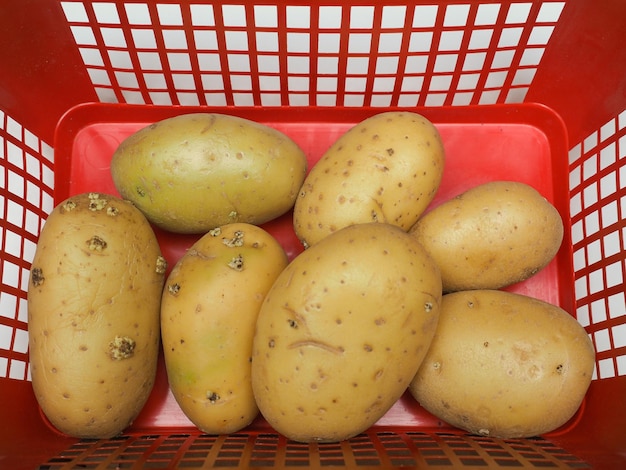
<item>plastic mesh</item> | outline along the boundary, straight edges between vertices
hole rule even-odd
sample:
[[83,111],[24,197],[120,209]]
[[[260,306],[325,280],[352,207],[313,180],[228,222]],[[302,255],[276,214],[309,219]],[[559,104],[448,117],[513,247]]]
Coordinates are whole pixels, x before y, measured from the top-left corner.
[[277,434],[240,433],[227,436],[218,436],[199,434],[173,434],[128,436],[102,441],[81,441],[39,467],[46,470],[81,467],[86,468],[269,468],[462,468],[592,468],[587,463],[544,439],[504,440],[455,434],[412,432],[370,432],[339,443],[301,443],[290,441]]
[[27,353],[28,345],[26,295],[29,276],[30,263],[34,254],[37,237],[47,214],[53,209],[53,187],[52,148],[0,109],[0,212],[0,240],[2,255],[0,262],[0,378],[24,380],[29,379]]
[[72,2],[61,4],[88,73],[101,101],[139,104],[241,106],[425,106],[482,104],[523,101],[563,8],[565,2],[510,2],[475,4],[382,5],[378,2],[356,5],[290,5],[267,3],[166,4],[123,2]]
[[626,300],[624,291],[625,271],[623,251],[626,246],[625,240],[626,200],[626,167],[623,162],[626,155],[626,111],[622,111],[570,150],[570,178],[572,235],[577,305],[576,315],[579,322],[585,326],[593,339],[597,354],[596,378],[602,379],[626,375]]

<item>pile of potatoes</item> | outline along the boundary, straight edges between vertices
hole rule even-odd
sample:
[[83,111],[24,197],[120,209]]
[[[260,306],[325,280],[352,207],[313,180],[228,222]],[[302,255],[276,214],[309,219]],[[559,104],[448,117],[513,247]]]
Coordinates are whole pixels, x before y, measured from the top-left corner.
[[[308,169],[305,153],[287,136],[268,126],[225,114],[185,114],[155,123],[126,138],[111,159],[111,176],[121,197],[96,192],[72,196],[53,209],[42,231],[32,265],[28,296],[30,352],[33,389],[44,414],[58,431],[78,437],[107,438],[123,432],[139,414],[153,386],[161,340],[169,385],[182,411],[203,433],[228,434],[245,428],[260,413],[275,430],[296,441],[337,442],[357,435],[378,421],[407,391],[428,411],[449,424],[472,433],[502,438],[535,436],[559,428],[576,413],[591,382],[595,353],[583,326],[560,307],[502,289],[532,276],[553,260],[563,240],[563,223],[557,210],[531,186],[510,180],[481,184],[430,210],[445,168],[445,150],[436,126],[418,113],[380,112],[350,128]],[[293,210],[293,230],[305,249],[291,261],[278,241],[261,225]],[[199,236],[180,259],[171,260],[169,274],[152,226],[175,233]]]

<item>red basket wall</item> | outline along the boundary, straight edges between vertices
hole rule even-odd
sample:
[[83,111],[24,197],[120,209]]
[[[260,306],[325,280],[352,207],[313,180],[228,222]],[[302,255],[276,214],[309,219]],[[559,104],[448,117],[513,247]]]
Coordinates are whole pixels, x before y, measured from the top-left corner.
[[[96,468],[195,466],[283,467],[358,466],[373,468],[420,465],[431,468],[469,466],[528,466],[620,468],[626,463],[626,298],[624,294],[626,234],[626,3],[620,0],[516,1],[436,1],[404,2],[361,0],[357,2],[258,0],[254,4],[240,1],[54,0],[22,0],[0,4],[0,281],[0,466],[8,468],[70,468],[77,464]],[[186,107],[263,108],[277,116],[285,107],[336,109],[397,107],[411,109],[537,102],[558,112],[566,125],[569,150],[569,194],[574,273],[575,308],[571,312],[587,330],[598,352],[594,379],[577,422],[564,432],[536,439],[506,442],[446,431],[398,426],[377,428],[349,442],[329,446],[292,444],[267,429],[225,437],[152,429],[149,433],[136,429],[117,439],[102,442],[78,441],[54,433],[41,418],[29,382],[26,292],[30,265],[40,228],[54,204],[56,125],[69,108],[90,102]]]

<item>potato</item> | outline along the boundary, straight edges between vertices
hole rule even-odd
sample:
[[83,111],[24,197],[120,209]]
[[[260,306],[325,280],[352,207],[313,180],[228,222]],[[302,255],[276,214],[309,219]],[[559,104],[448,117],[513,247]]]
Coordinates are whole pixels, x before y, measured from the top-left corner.
[[273,282],[287,264],[287,256],[278,242],[267,232],[256,226],[243,223],[234,223],[212,230],[197,241],[177,263],[167,279],[161,306],[162,336],[166,368],[170,386],[174,396],[186,416],[202,431],[212,434],[227,434],[238,431],[247,425],[259,414],[251,388],[250,362],[255,323],[262,301]]
[[477,290],[444,294],[438,328],[430,348],[416,376],[410,385],[410,392],[424,408],[447,423],[472,433],[499,438],[519,438],[530,437],[553,431],[568,421],[578,409],[590,384],[594,367],[595,355],[591,341],[583,327],[565,311],[556,306],[530,297],[498,290]]
[[439,133],[433,124],[421,115],[409,112],[382,112],[362,121],[341,136],[311,169],[295,202],[293,219],[295,233],[305,247],[311,246],[329,234],[345,226],[357,223],[378,222],[390,223],[408,231],[432,200],[442,179],[445,156]]
[[304,179],[307,167],[306,156],[297,144],[284,134],[268,126],[235,116],[212,113],[190,113],[163,120],[146,127],[127,137],[114,152],[111,163],[111,173],[116,188],[123,197],[131,201],[156,225],[170,232],[183,233],[204,233],[213,228],[229,223],[239,222],[262,224],[283,214],[291,209]]
[[110,195],[86,193],[71,197],[56,206],[48,218],[39,238],[31,269],[28,292],[29,349],[33,389],[43,412],[57,429],[69,435],[82,438],[109,438],[118,434],[131,424],[144,405],[154,384],[159,349],[159,310],[166,263],[150,225],[140,211],[127,202]]
[[386,223],[368,223],[349,226],[339,230],[297,256],[280,275],[269,291],[259,313],[253,346],[252,365],[252,388],[261,413],[275,430],[296,441],[341,441],[362,432],[383,416],[405,391],[425,355],[436,328],[441,297],[441,282],[437,267],[414,239],[401,229]]
[[546,266],[555,256],[562,242],[564,231],[563,222],[556,208],[531,186],[523,183],[511,181],[493,181],[472,188],[456,197],[445,202],[424,215],[409,231],[424,247],[440,267],[444,292],[477,289],[498,289],[527,279]]

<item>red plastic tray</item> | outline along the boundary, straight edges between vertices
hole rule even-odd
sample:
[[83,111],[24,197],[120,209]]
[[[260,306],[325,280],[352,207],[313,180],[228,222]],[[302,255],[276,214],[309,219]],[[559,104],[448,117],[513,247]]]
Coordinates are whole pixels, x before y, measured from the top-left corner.
[[[413,110],[432,120],[440,132],[446,150],[446,164],[441,186],[429,209],[480,183],[496,180],[513,180],[530,184],[559,209],[565,226],[565,236],[561,249],[550,264],[532,278],[508,288],[508,290],[532,296],[559,305],[572,314],[574,304],[572,256],[571,250],[567,162],[567,141],[565,127],[559,116],[545,106],[533,104],[423,108]],[[99,192],[117,194],[109,172],[109,165],[113,153],[122,140],[133,132],[151,123],[179,114],[194,112],[213,112],[236,115],[274,127],[288,135],[301,146],[307,156],[310,168],[341,134],[360,121],[382,110],[374,108],[336,109],[290,108],[270,111],[260,108],[221,108],[144,106],[97,104],[83,104],[68,111],[59,122],[55,135],[55,203],[82,192]],[[169,391],[162,357],[153,394],[131,429],[145,431],[167,429],[194,429],[193,425],[183,414]],[[421,428],[442,426],[440,421],[423,411],[407,393],[375,426],[396,426]],[[263,226],[281,242],[291,260],[303,249],[293,232],[291,213],[287,214]],[[171,268],[198,236],[171,234],[155,229],[163,252]],[[260,417],[250,427],[262,429],[268,425]]]

